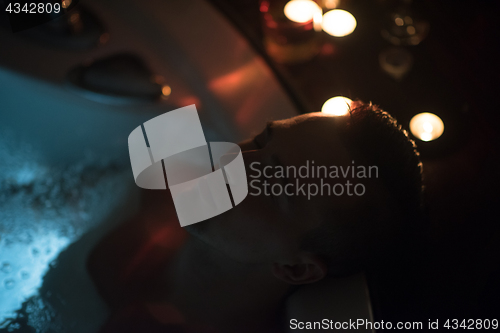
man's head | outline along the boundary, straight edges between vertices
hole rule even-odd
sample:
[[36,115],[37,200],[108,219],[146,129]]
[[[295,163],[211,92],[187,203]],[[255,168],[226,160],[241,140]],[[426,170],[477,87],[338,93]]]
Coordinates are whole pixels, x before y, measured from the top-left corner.
[[[421,183],[421,164],[413,143],[389,115],[373,106],[356,102],[349,115],[337,117],[316,113],[307,114],[284,120],[269,123],[265,130],[255,137],[240,144],[247,171],[249,194],[243,202],[231,210],[212,219],[185,228],[206,243],[239,261],[253,263],[269,263],[277,277],[291,284],[311,283],[323,278],[326,274],[335,276],[346,275],[367,267],[388,252],[391,244],[409,231],[420,209]],[[354,194],[354,184],[363,184]],[[311,196],[313,190],[319,191]],[[309,169],[307,176],[304,169]]]

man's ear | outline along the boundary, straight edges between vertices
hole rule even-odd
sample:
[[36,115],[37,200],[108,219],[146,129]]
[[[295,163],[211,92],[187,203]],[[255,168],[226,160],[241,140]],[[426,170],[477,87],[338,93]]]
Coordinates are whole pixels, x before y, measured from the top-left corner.
[[277,278],[290,284],[294,284],[295,285],[312,283],[320,280],[326,276],[327,268],[323,260],[311,253],[302,253],[296,263],[291,264],[274,262],[272,267],[273,273]]

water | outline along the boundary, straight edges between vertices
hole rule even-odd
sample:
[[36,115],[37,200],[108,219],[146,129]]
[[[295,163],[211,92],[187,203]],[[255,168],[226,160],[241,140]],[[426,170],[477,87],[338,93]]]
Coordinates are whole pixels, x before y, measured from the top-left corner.
[[[130,193],[133,182],[130,170],[90,156],[83,156],[80,161],[64,166],[50,166],[27,144],[16,141],[6,133],[0,133],[0,219],[0,329],[15,332],[31,327],[36,332],[84,331],[100,324],[81,324],[89,318],[79,318],[78,313],[86,316],[94,314],[82,312],[75,306],[92,307],[104,313],[98,319],[106,314],[84,271],[85,255],[98,238],[88,236],[101,227]],[[85,236],[88,241],[79,242]],[[78,285],[71,288],[71,282]]]

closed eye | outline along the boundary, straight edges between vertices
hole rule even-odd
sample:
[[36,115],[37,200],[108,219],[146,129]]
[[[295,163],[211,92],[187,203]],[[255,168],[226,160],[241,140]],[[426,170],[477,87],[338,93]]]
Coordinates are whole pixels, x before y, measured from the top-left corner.
[[262,132],[256,136],[253,140],[254,145],[258,148],[256,149],[261,149],[265,147],[270,140],[271,140],[273,132],[273,123],[269,122],[263,132]]

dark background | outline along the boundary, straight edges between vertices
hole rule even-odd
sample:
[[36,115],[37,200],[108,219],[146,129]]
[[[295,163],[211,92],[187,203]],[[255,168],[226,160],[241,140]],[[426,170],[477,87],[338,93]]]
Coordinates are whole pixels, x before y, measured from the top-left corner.
[[[342,2],[343,8],[351,12],[357,19],[357,28],[351,35],[341,38],[332,37],[323,33],[323,51],[311,60],[301,64],[279,65],[268,58],[281,78],[301,101],[305,112],[319,111],[326,100],[337,95],[373,102],[393,114],[407,131],[409,121],[415,114],[431,110],[442,118],[445,124],[444,135],[435,141],[427,142],[416,140],[424,166],[427,220],[423,244],[406,263],[389,271],[369,274],[370,291],[376,320],[400,320],[457,319],[498,318],[500,291],[500,232],[497,208],[500,202],[498,193],[500,160],[498,155],[500,110],[497,102],[500,74],[498,62],[500,52],[499,3],[495,1],[414,1],[412,5],[415,11],[430,24],[429,34],[419,45],[406,47],[414,56],[414,64],[408,75],[398,82],[382,71],[378,62],[378,53],[391,45],[380,34],[387,1],[352,1]],[[212,0],[211,2],[229,17],[253,42],[255,47],[264,53],[262,41],[263,35],[258,0]]]

